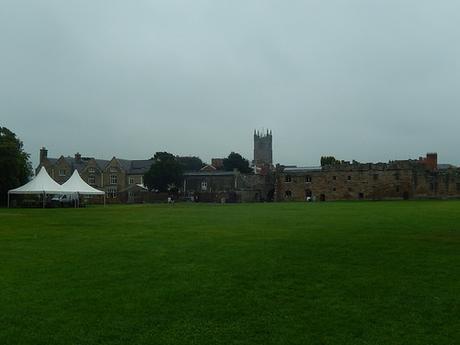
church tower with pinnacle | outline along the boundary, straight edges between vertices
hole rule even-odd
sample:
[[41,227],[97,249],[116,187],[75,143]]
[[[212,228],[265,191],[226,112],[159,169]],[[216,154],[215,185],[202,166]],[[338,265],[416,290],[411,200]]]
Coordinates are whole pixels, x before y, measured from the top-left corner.
[[267,166],[267,165],[271,167],[273,164],[272,138],[272,130],[260,131],[254,130],[254,158],[253,162],[254,166],[259,167]]

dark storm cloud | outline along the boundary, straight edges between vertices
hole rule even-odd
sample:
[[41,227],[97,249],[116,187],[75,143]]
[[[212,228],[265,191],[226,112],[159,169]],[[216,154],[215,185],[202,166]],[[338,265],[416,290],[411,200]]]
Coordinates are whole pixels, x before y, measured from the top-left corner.
[[51,155],[81,153],[109,158],[113,155],[128,158],[150,157],[155,151],[166,150],[179,154],[196,154],[207,160],[214,156],[223,156],[234,150],[252,157],[252,129],[265,127],[273,130],[275,161],[288,164],[310,165],[317,164],[322,154],[333,154],[340,158],[370,161],[415,157],[428,151],[438,151],[442,162],[460,163],[457,146],[457,132],[460,125],[460,101],[458,95],[460,83],[460,4],[456,1],[371,1],[367,0],[301,1],[57,1],[46,0],[38,1],[2,0],[0,4],[0,122],[20,135],[36,161],[40,145],[48,146]]

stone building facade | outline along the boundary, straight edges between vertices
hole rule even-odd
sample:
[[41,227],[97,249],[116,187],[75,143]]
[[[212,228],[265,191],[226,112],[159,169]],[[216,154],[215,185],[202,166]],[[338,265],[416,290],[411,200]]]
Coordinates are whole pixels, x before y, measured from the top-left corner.
[[120,194],[133,189],[132,187],[136,185],[143,185],[143,176],[150,168],[153,162],[152,160],[127,160],[114,157],[110,160],[96,159],[92,157],[82,157],[78,152],[72,157],[61,156],[58,158],[52,158],[48,157],[48,152],[45,147],[40,150],[40,160],[37,172],[43,166],[54,180],[61,184],[68,180],[75,169],[77,170],[84,181],[96,188],[105,191],[108,199],[114,201],[118,200]]
[[[460,168],[449,165],[438,164],[436,153],[430,153],[416,160],[401,160],[384,163],[372,163],[342,162],[321,167],[288,167],[280,165],[273,168],[272,131],[262,133],[254,131],[254,173],[242,174],[237,171],[223,171],[223,159],[213,159],[211,165],[207,165],[199,171],[185,172],[180,192],[183,198],[197,197],[202,201],[219,202],[223,200],[234,202],[277,201],[296,201],[315,200],[319,201],[346,200],[378,200],[430,198],[460,198]],[[110,160],[103,160],[90,157],[83,157],[78,153],[71,157],[50,158],[43,147],[40,151],[40,163],[38,169],[43,165],[52,178],[60,183],[65,182],[76,169],[88,184],[106,192],[109,201],[120,202],[141,202],[153,196],[143,185],[143,177],[153,164],[153,160],[127,160],[114,157]]]
[[189,172],[184,174],[183,187],[181,191],[184,196],[198,198],[198,200],[205,201],[219,202],[223,200],[227,202],[247,202],[272,201],[274,196],[274,175],[246,174],[242,174],[236,170],[232,171],[206,170],[202,170],[197,172]]
[[387,163],[369,163],[365,164],[354,162],[349,162],[321,167],[308,168],[286,167],[277,166],[275,189],[275,200],[280,201],[293,201],[316,200],[320,201],[333,200],[376,200],[430,198],[455,198],[460,197],[460,169],[452,166],[437,165],[437,154],[427,154],[427,156],[418,160],[391,161]]

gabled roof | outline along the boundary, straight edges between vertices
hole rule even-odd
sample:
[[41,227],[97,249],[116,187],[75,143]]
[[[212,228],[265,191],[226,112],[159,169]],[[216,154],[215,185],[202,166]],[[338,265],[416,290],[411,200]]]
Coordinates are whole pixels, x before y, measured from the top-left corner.
[[212,165],[206,165],[199,170],[201,171],[203,171],[210,172],[218,170]]
[[131,162],[130,168],[128,172],[131,174],[145,174],[150,168],[154,162],[152,158],[147,160],[133,160],[129,161]]
[[[65,160],[72,170],[76,170],[80,173],[87,167],[89,162],[90,162],[94,159],[98,168],[101,170],[105,169],[112,160],[96,159],[88,157],[83,157],[78,160],[73,157],[68,156],[66,157],[62,157],[60,158],[47,158],[50,164],[55,165],[61,158]],[[137,174],[142,175],[146,173],[150,168],[154,161],[152,159],[142,160],[131,160],[121,159],[115,158],[119,164],[121,168],[128,174]]]
[[119,163],[121,168],[126,172],[129,172],[131,164],[131,162],[130,160],[122,159],[116,159]]
[[109,160],[95,159],[96,163],[99,168],[99,169],[103,170],[108,165],[110,161]]
[[134,184],[130,185],[124,189],[120,191],[122,193],[128,191],[134,191],[134,190],[142,192],[148,192],[148,188],[141,184]]
[[126,173],[131,174],[144,174],[149,170],[151,166],[154,162],[153,159],[143,160],[135,160],[117,159],[121,167]]

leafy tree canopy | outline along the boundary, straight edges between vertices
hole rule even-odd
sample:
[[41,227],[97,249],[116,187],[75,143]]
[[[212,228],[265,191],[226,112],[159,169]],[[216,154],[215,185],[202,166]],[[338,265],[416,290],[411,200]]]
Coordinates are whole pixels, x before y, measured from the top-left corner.
[[342,163],[342,161],[338,160],[333,156],[322,156],[321,159],[321,166],[333,165],[337,165]]
[[247,159],[243,158],[239,153],[231,152],[228,157],[223,160],[224,169],[227,171],[231,171],[235,169],[236,169],[242,173],[250,173],[253,171],[252,170]]
[[183,167],[183,171],[198,171],[205,165],[202,160],[198,157],[192,156],[187,156],[183,157],[177,156],[176,158],[182,166]]
[[8,190],[15,188],[27,182],[29,179],[32,173],[31,163],[29,161],[29,154],[23,151],[23,144],[15,134],[5,127],[0,127],[0,202],[3,206],[6,202]]
[[182,182],[183,170],[183,166],[173,154],[166,152],[157,152],[153,158],[153,163],[150,169],[144,176],[144,184],[151,190],[157,190],[161,192],[169,192],[176,191]]

